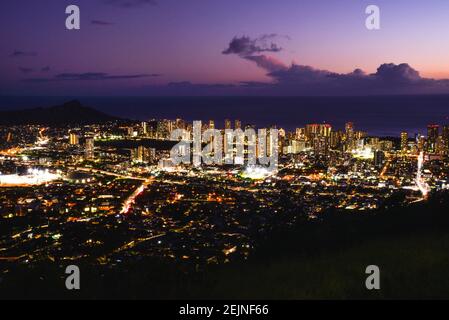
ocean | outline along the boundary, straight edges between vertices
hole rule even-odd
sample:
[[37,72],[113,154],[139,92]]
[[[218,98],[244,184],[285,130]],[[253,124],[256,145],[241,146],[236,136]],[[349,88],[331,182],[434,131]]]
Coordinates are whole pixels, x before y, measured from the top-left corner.
[[253,124],[260,127],[274,125],[291,130],[309,123],[328,123],[339,129],[343,128],[345,123],[349,121],[354,123],[356,130],[366,131],[369,135],[386,136],[399,136],[402,131],[408,132],[411,136],[416,133],[426,134],[426,128],[428,124],[449,124],[449,95],[422,95],[420,96],[390,96],[326,97],[0,97],[0,110],[20,109],[58,105],[70,100],[76,99],[85,105],[115,116],[131,119],[141,120],[158,119],[164,118],[169,119],[182,118],[189,121],[198,120],[215,120],[217,128],[222,128],[224,124],[224,119],[241,120],[243,124]]

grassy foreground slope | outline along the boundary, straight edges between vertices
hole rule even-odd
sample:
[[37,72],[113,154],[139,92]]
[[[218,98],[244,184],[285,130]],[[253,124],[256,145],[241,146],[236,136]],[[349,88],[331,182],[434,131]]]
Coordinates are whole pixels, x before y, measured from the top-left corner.
[[[82,271],[82,289],[76,292],[66,290],[64,284],[64,268],[62,264],[48,263],[31,267],[19,266],[12,268],[8,274],[1,276],[0,298],[118,298],[131,299],[135,298],[152,299],[407,299],[449,299],[449,194],[440,192],[427,201],[404,207],[389,205],[377,212],[367,213],[329,212],[313,223],[302,223],[297,226],[262,239],[256,254],[247,261],[217,266],[210,266],[199,272],[188,271],[172,263],[144,259],[113,269],[97,266],[79,264]],[[369,265],[378,265],[381,271],[381,291],[368,291],[365,287],[365,268]]]
[[[216,280],[210,283],[207,294],[197,291],[197,297],[264,299],[412,299],[449,298],[449,199],[447,194],[443,193],[433,196],[428,202],[418,203],[405,208],[399,207],[387,207],[369,216],[362,214],[346,214],[342,212],[331,212],[319,222],[272,236],[266,240],[255,259],[247,264],[222,270],[213,276]],[[378,265],[381,271],[381,290],[368,291],[365,286],[366,275],[365,270],[368,265]]]

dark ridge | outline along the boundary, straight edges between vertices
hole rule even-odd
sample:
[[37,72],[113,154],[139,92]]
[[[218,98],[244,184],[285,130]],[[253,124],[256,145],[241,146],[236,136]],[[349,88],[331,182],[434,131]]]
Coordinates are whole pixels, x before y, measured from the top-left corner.
[[99,124],[119,120],[119,118],[114,117],[89,107],[83,106],[78,100],[73,100],[62,105],[45,108],[42,107],[29,109],[19,110],[0,111],[0,125],[6,126],[19,125],[42,125],[57,126],[78,125]]

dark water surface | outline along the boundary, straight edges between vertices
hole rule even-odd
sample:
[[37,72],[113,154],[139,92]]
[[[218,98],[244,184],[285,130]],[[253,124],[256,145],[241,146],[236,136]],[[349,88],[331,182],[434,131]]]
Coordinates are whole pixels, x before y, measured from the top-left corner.
[[361,97],[0,97],[0,110],[17,109],[57,105],[76,98],[84,105],[92,107],[112,115],[131,119],[146,120],[154,118],[182,118],[190,121],[215,119],[217,128],[223,127],[224,119],[240,119],[243,124],[254,124],[258,126],[268,126],[274,124],[287,129],[292,129],[303,126],[308,123],[318,123],[327,122],[338,128],[343,128],[345,122],[350,121],[354,122],[357,129],[367,131],[370,135],[393,136],[398,136],[402,130],[413,134],[419,132],[425,134],[427,125],[433,123],[442,124],[449,124],[449,95],[442,95],[434,96],[383,96]]

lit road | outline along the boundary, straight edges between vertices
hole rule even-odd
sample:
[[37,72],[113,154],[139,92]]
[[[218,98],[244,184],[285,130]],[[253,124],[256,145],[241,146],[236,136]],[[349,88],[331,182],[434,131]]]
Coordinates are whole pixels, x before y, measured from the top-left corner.
[[430,190],[430,188],[426,182],[424,180],[422,176],[422,167],[424,163],[424,156],[423,152],[421,152],[418,158],[418,166],[416,178],[416,184],[419,189],[421,192],[424,198],[426,198]]
[[120,213],[125,214],[129,213],[130,210],[135,202],[136,198],[144,192],[144,191],[148,186],[148,185],[152,183],[153,179],[154,178],[149,178],[134,191],[125,201],[123,205],[123,207]]
[[147,179],[145,178],[131,176],[119,174],[117,173],[103,170],[90,168],[76,167],[68,167],[69,169],[74,170],[86,172],[90,173],[94,173],[103,174],[105,175],[117,177],[122,179],[126,179],[143,181],[147,181]]

